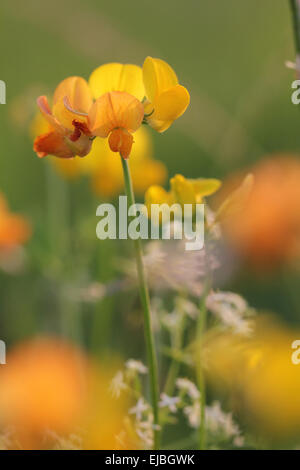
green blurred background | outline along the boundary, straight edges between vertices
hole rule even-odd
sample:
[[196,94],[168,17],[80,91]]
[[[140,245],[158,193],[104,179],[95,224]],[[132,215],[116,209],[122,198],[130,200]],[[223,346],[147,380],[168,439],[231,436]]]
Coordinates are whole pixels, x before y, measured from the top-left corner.
[[[87,78],[92,70],[103,63],[115,61],[141,64],[147,55],[165,59],[174,67],[182,84],[191,92],[191,106],[164,136],[152,132],[156,158],[166,163],[170,175],[181,173],[188,177],[224,177],[234,171],[248,166],[270,152],[300,151],[300,112],[291,102],[291,84],[295,74],[285,67],[285,60],[293,60],[295,56],[288,0],[186,0],[182,2],[137,0],[108,2],[100,0],[1,0],[0,33],[1,67],[0,78],[7,83],[7,104],[0,106],[1,131],[0,188],[6,195],[13,210],[24,214],[32,221],[34,236],[28,247],[28,269],[18,276],[1,275],[1,321],[2,335],[8,342],[17,340],[37,330],[55,330],[59,322],[57,311],[63,309],[79,310],[87,325],[92,315],[97,324],[97,308],[101,310],[103,342],[117,341],[113,331],[107,337],[108,323],[119,322],[118,310],[131,311],[136,307],[136,300],[128,297],[126,305],[117,298],[109,299],[100,306],[64,305],[56,299],[62,283],[114,279],[114,264],[105,258],[112,252],[122,252],[122,245],[103,246],[95,239],[96,209],[99,202],[92,198],[84,181],[74,184],[70,191],[73,230],[67,242],[64,234],[64,209],[59,201],[64,189],[57,178],[56,199],[49,210],[46,163],[37,158],[33,151],[27,128],[22,129],[22,105],[19,112],[19,126],[12,118],[11,105],[17,103],[20,96],[52,91],[63,78],[72,75],[81,75]],[[230,285],[230,289],[243,293],[254,307],[272,310],[297,322],[300,302],[292,286],[297,281],[291,273],[277,272],[260,278],[249,273],[241,273]],[[61,221],[49,242],[47,225],[52,216]],[[77,265],[81,266],[79,274],[75,274]]]

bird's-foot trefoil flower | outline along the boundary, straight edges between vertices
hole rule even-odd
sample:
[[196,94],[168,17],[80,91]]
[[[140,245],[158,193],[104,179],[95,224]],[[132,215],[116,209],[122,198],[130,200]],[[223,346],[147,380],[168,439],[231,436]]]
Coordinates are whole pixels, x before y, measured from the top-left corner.
[[145,121],[152,127],[159,132],[163,132],[169,128],[172,123],[184,113],[188,106],[190,101],[190,97],[186,88],[179,84],[176,74],[169,64],[162,60],[157,58],[147,57],[143,65],[143,75],[146,97],[144,104],[145,110]]
[[217,191],[221,185],[221,182],[217,179],[204,179],[200,178],[196,179],[187,179],[182,175],[178,174],[171,178],[170,181],[171,190],[167,192],[163,187],[156,185],[151,186],[145,193],[145,201],[149,214],[151,214],[151,204],[166,204],[171,205],[176,203],[182,206],[185,204],[201,204],[205,196],[211,195]]
[[91,109],[88,116],[89,127],[93,135],[98,136],[103,138],[108,137],[110,149],[114,152],[119,152],[124,159],[128,158],[132,148],[133,140],[132,133],[136,131],[141,125],[144,117],[144,109],[142,103],[133,96],[126,92],[118,91],[112,91],[106,93],[96,100]]
[[90,151],[92,143],[92,135],[88,129],[87,120],[87,113],[92,105],[92,96],[87,82],[82,77],[69,77],[61,82],[55,90],[52,109],[50,107],[46,96],[40,96],[37,101],[40,110],[49,125],[49,131],[37,137],[34,142],[34,149],[39,157],[44,157],[50,154],[62,158],[71,158],[75,156],[85,157]]
[[52,110],[45,95],[38,98],[38,105],[49,125],[49,131],[37,137],[34,143],[34,149],[39,157],[43,157],[49,154],[62,158],[71,158],[75,156],[86,156],[91,149],[93,137],[108,138],[109,147],[114,152],[118,152],[126,160],[129,156],[134,142],[133,134],[138,130],[142,123],[148,124],[159,132],[163,132],[179,117],[185,112],[190,100],[189,94],[185,87],[179,85],[177,77],[173,69],[163,60],[147,57],[142,68],[136,65],[115,63],[109,63],[101,66],[94,70],[89,79],[89,83],[80,77],[69,77],[61,82],[54,93]]

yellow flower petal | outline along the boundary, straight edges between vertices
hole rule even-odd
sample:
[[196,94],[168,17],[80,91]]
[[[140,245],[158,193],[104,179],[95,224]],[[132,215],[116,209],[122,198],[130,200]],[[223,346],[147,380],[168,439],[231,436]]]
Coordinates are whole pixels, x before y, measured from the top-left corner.
[[[147,208],[148,212],[148,216],[151,217],[151,208],[152,204],[166,204],[170,207],[175,201],[173,195],[171,192],[167,192],[164,188],[158,185],[154,185],[149,187],[145,194],[145,204]],[[162,220],[162,216],[160,213],[160,221]]]
[[146,159],[142,162],[137,162],[133,159],[131,154],[131,171],[132,175],[133,185],[135,192],[139,194],[143,194],[151,185],[157,185],[162,184],[165,182],[167,175],[167,170],[164,164],[160,161],[151,159],[152,158]]
[[121,191],[123,187],[123,176],[121,160],[109,149],[110,154],[109,157],[103,159],[99,158],[100,165],[97,171],[93,172],[92,179],[92,188],[95,194],[107,198],[111,198],[117,196]]
[[29,133],[31,138],[34,139],[39,135],[49,132],[50,128],[49,124],[42,114],[38,111],[35,116],[33,118],[31,124],[30,122]]
[[65,128],[70,130],[74,130],[73,120],[87,124],[87,116],[83,115],[81,115],[72,111],[69,107],[66,107],[66,101],[62,98],[53,105],[53,114],[57,119]]
[[92,104],[92,94],[89,87],[87,81],[80,77],[73,76],[75,77],[70,77],[62,81],[58,86],[55,91],[53,101],[54,105],[60,101],[67,97],[71,108],[79,112],[87,114]]
[[172,204],[174,201],[172,195],[168,192],[162,187],[158,185],[153,185],[148,188],[148,189],[145,194],[145,202],[147,206],[151,204],[164,204],[162,203]]
[[64,128],[54,115],[53,115],[48,103],[47,97],[45,96],[39,96],[37,100],[37,104],[43,116],[47,122],[50,126],[51,129],[55,129],[58,133],[64,134]]
[[111,131],[119,127],[125,129],[130,132],[135,132],[140,126],[142,122],[144,114],[144,109],[142,104],[133,96],[125,92],[113,91],[105,94],[98,98],[91,108],[89,114],[89,128],[94,135],[101,137],[107,137]]
[[110,149],[114,152],[118,152],[126,160],[129,156],[132,148],[133,140],[133,136],[128,131],[118,128],[112,131],[109,137],[109,143]]
[[144,62],[143,67],[143,78],[147,97],[152,103],[159,95],[178,84],[178,80],[176,75],[172,67],[163,60],[150,57],[147,57]]
[[134,133],[134,144],[130,155],[131,163],[131,168],[133,168],[133,163],[137,162],[138,164],[146,159],[150,159],[153,155],[153,148],[152,143],[151,134],[147,126],[142,126]]
[[147,122],[152,128],[158,132],[162,133],[163,132],[169,128],[173,122],[174,121],[163,121],[156,118],[154,112],[152,103],[146,103],[144,106],[145,116],[146,114],[150,115],[145,118],[147,118]]
[[202,197],[211,195],[213,194],[220,188],[221,184],[222,184],[220,180],[216,179],[196,179],[194,180],[190,180],[193,185],[196,197],[196,201],[200,203],[202,199]]
[[243,211],[249,199],[254,186],[255,179],[253,174],[249,172],[246,176],[239,187],[230,194],[220,206],[217,212],[217,218],[230,216],[231,215],[237,214]]
[[124,91],[134,96],[140,101],[145,97],[145,92],[141,67],[135,65],[127,64],[124,65],[119,63],[109,63],[99,67],[92,72],[89,80],[89,84],[95,99],[108,92],[113,91]]
[[185,111],[189,104],[190,100],[190,96],[186,88],[180,85],[177,85],[159,95],[153,102],[154,111],[153,118],[162,121],[173,121],[181,116]]
[[170,179],[171,188],[175,197],[176,202],[182,204],[192,204],[196,203],[196,199],[195,192],[193,185],[190,181],[183,176],[179,174]]

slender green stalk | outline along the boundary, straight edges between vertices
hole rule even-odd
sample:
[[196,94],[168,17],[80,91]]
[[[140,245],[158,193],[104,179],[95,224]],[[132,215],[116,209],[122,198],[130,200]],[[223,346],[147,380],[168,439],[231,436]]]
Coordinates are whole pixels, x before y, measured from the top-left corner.
[[296,48],[297,54],[300,54],[300,1],[298,0],[290,0],[290,5],[292,13],[293,25],[295,42],[295,46]]
[[[158,379],[158,370],[152,326],[149,295],[144,267],[142,253],[142,248],[140,238],[134,241],[134,242],[139,284],[140,296],[143,308],[144,316],[144,328],[146,344],[150,380],[151,400],[153,409],[154,421],[154,448],[156,451],[159,447],[159,438],[160,434],[159,427],[159,419],[158,400],[159,396]],[[126,192],[130,206],[135,204],[135,201],[130,172],[128,161],[121,157]]]
[[[165,383],[164,388],[164,393],[171,396],[173,395],[176,380],[178,376],[180,370],[181,364],[176,358],[173,358],[168,373]],[[176,350],[181,350],[183,345],[183,336],[185,327],[186,319],[184,313],[179,322],[175,336],[173,340],[172,348]],[[184,297],[182,293],[183,298]]]
[[198,318],[196,336],[197,346],[199,349],[199,358],[197,366],[197,382],[200,393],[200,416],[199,439],[199,450],[206,450],[206,428],[205,417],[206,395],[206,390],[205,381],[202,362],[202,345],[203,335],[205,331],[206,325],[207,312],[206,305],[206,300],[210,287],[210,282],[207,282],[201,300],[199,311],[199,316]]

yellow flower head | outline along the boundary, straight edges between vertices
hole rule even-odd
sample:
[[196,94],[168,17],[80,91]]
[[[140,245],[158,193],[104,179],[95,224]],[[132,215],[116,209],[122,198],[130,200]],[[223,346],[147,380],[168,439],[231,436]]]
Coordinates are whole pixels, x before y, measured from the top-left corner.
[[82,77],[69,77],[61,82],[54,93],[52,110],[45,95],[38,98],[38,105],[49,126],[48,132],[37,137],[34,144],[34,149],[39,157],[43,157],[49,154],[62,158],[71,158],[75,156],[85,156],[90,152],[93,137],[108,138],[109,146],[113,152],[119,152],[124,159],[129,157],[134,142],[133,135],[140,127],[143,122],[149,123],[152,127],[161,132],[167,129],[173,121],[183,114],[189,103],[189,94],[183,86],[179,85],[175,72],[165,61],[148,57],[144,62],[143,69],[139,66],[128,64],[110,63],[98,67],[91,75],[88,84]]
[[157,132],[162,132],[169,128],[173,121],[180,117],[184,113],[188,106],[190,101],[190,97],[187,89],[179,84],[176,74],[169,64],[162,60],[150,57],[147,57],[143,65],[143,78],[147,100],[145,104],[145,112],[147,117],[147,121]]
[[187,204],[192,204],[201,203],[204,197],[213,194],[219,189],[221,182],[216,179],[187,179],[183,176],[177,173],[170,181],[171,190],[168,192],[163,188],[159,186],[151,186],[147,191],[145,195],[145,202],[147,206],[149,215],[151,212],[151,204],[165,204],[171,205],[175,203],[182,205]]

